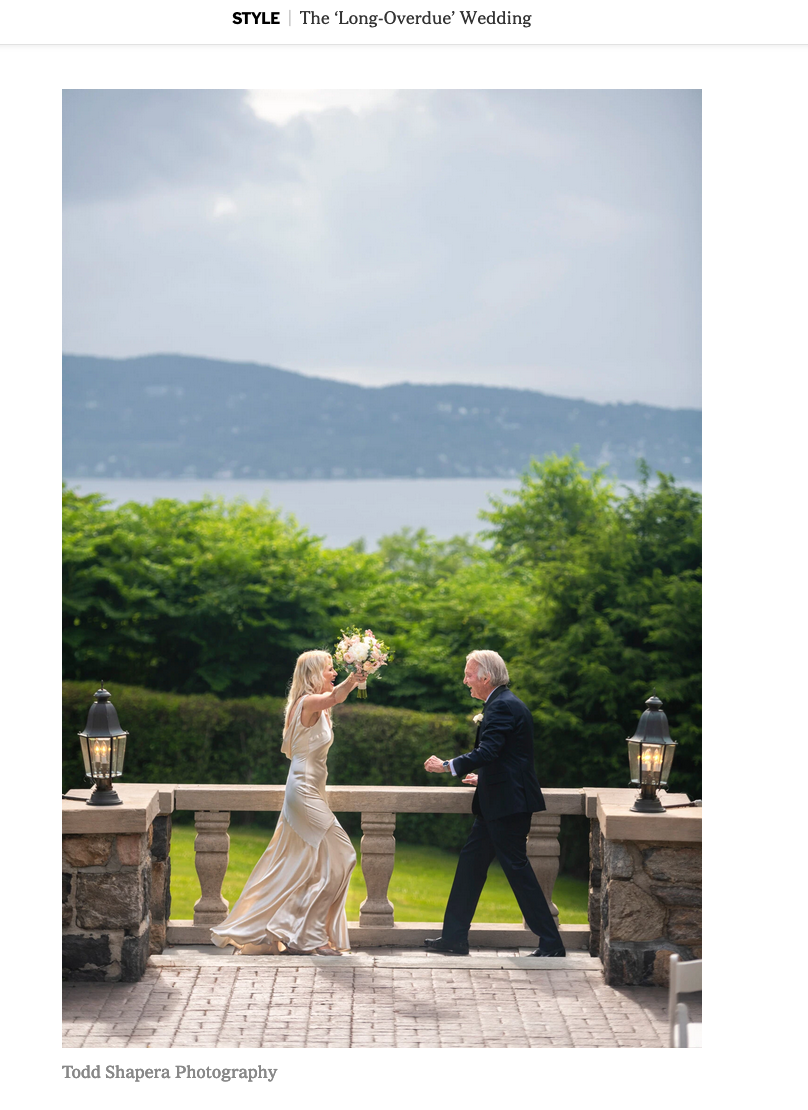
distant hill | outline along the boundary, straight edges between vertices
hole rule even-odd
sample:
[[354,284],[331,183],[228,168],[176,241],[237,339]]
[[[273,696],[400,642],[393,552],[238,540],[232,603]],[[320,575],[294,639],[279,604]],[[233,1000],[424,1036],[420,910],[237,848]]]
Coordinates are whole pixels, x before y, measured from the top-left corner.
[[107,477],[291,478],[396,477],[510,477],[522,472],[530,457],[566,453],[577,445],[587,466],[604,464],[619,478],[636,478],[636,458],[643,456],[651,468],[693,480],[701,479],[701,412],[694,409],[675,410],[639,404],[598,404],[521,390],[471,385],[400,385],[370,388],[309,377],[269,366],[173,355],[115,359],[65,355],[63,359],[63,473],[66,478]]

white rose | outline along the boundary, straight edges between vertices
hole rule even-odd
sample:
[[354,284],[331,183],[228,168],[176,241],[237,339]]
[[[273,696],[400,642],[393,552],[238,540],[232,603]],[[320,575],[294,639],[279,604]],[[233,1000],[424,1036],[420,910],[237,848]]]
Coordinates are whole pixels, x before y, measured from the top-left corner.
[[474,724],[480,724],[483,719],[483,713],[478,713],[473,716],[472,720]]
[[369,653],[369,649],[367,645],[360,642],[355,645],[352,650],[352,653],[355,660],[360,662],[365,660]]

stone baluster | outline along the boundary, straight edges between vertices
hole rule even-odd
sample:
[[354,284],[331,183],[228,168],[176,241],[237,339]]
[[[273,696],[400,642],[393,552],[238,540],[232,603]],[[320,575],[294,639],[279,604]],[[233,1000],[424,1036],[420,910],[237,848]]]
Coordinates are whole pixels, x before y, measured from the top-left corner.
[[557,925],[559,912],[552,900],[553,889],[558,875],[560,847],[558,839],[560,828],[560,815],[543,812],[533,814],[527,842],[527,856],[541,887]]
[[221,895],[222,884],[228,867],[230,838],[227,831],[230,821],[230,813],[218,811],[197,811],[195,815],[196,836],[195,841],[195,864],[201,888],[201,896],[194,905],[194,925],[216,925],[227,916],[229,904]]
[[394,908],[387,896],[395,858],[395,841],[394,834],[396,813],[361,813],[361,825],[363,833],[361,844],[361,864],[367,890],[367,898],[360,904],[359,925],[364,927],[375,926],[393,927],[394,921]]

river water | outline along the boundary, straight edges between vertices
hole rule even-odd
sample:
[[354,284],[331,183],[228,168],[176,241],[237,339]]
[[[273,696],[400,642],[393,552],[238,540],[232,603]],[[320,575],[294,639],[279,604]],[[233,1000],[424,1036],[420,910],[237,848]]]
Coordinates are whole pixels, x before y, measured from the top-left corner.
[[[487,526],[476,514],[489,507],[489,495],[510,499],[507,491],[518,489],[519,479],[406,479],[310,480],[168,479],[83,478],[64,480],[80,493],[99,492],[109,498],[114,506],[130,501],[148,504],[161,497],[188,501],[200,499],[207,494],[229,500],[240,497],[254,504],[264,496],[271,506],[293,516],[329,546],[340,547],[362,538],[371,551],[381,537],[406,527],[425,529],[440,540],[461,534],[473,535]],[[684,482],[680,483],[700,491],[702,483]],[[636,487],[637,482],[624,482],[619,484]]]

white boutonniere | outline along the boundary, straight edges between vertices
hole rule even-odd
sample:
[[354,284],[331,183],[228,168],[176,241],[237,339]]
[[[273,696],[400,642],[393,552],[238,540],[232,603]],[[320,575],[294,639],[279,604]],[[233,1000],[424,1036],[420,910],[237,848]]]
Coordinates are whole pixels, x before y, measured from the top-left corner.
[[483,718],[483,713],[478,713],[473,716],[472,721],[474,724],[478,725],[482,722]]

